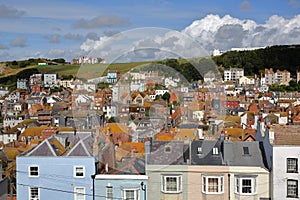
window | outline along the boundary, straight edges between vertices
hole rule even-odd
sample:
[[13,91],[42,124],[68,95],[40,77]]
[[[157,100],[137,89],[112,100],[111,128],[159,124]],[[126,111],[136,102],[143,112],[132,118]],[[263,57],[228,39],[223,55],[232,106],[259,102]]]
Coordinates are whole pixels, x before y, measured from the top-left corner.
[[256,178],[254,177],[235,177],[235,193],[240,194],[247,195],[251,195],[256,193]]
[[139,200],[139,189],[123,189],[123,200]]
[[287,173],[297,173],[298,171],[298,159],[296,158],[287,158]]
[[107,185],[109,186],[106,186],[106,200],[113,200],[113,187],[111,185]]
[[39,167],[37,166],[29,166],[29,177],[38,177],[39,175]]
[[29,190],[29,199],[32,200],[39,200],[40,199],[39,194],[39,188],[37,187],[30,187]]
[[170,153],[172,149],[171,150],[171,146],[165,146],[165,151],[166,153]]
[[215,147],[213,149],[213,155],[218,155],[219,154],[218,149],[219,148]]
[[243,147],[244,156],[245,155],[249,155],[249,148],[247,147]]
[[162,176],[162,192],[167,193],[180,193],[181,191],[181,175],[171,175],[169,176]]
[[202,147],[198,147],[197,150],[197,154],[202,154]]
[[83,166],[75,166],[74,169],[74,177],[80,178],[84,178],[85,176],[85,167]]
[[85,188],[83,187],[75,187],[74,190],[74,200],[85,200]]
[[202,192],[208,194],[212,194],[223,193],[224,189],[223,188],[223,182],[224,184],[223,176],[203,176],[202,179]]
[[296,198],[298,198],[298,180],[294,180],[288,179],[287,182],[287,197]]

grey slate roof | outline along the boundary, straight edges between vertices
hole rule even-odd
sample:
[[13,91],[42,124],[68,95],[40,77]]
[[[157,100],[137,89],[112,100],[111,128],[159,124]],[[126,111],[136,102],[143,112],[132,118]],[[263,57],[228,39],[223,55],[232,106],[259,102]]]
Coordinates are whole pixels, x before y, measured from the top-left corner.
[[[219,140],[214,141],[206,140],[200,140],[196,141],[192,141],[191,144],[191,165],[223,165],[222,148],[222,142]],[[217,148],[218,150],[218,154],[214,155],[213,154],[213,148]],[[201,148],[201,152],[199,152],[200,149],[198,148]]]
[[185,145],[183,141],[153,141],[151,146],[150,155],[149,155],[147,160],[147,164],[158,165],[185,165],[187,161],[188,155],[188,145]]
[[[226,164],[226,165],[233,166],[250,166],[265,167],[263,160],[262,152],[261,152],[258,141],[246,142],[240,142],[224,141],[224,160]],[[249,152],[247,155],[247,151]]]

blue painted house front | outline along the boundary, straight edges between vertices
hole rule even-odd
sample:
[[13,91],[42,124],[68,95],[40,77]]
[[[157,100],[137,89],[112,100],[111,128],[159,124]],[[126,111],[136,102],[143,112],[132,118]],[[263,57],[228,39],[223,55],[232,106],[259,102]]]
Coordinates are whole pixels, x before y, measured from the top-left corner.
[[16,160],[17,164],[17,193],[18,199],[27,200],[40,200],[38,199],[47,200],[61,199],[92,200],[93,198],[93,192],[92,190],[93,182],[91,175],[95,174],[95,163],[96,161],[92,153],[92,137],[90,136],[80,139],[75,140],[73,147],[69,149],[62,145],[56,137],[53,136],[45,140],[32,150],[19,155]]
[[146,200],[147,188],[148,180],[148,176],[144,175],[126,175],[104,174],[100,174],[95,176],[95,199],[98,200],[112,200],[116,199],[131,200]]

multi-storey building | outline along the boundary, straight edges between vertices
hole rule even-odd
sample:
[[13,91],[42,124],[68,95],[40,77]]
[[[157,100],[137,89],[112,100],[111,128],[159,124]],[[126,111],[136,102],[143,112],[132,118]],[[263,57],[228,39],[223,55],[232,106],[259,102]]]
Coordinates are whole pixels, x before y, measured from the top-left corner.
[[286,71],[288,70],[282,70],[284,71],[277,70],[275,73],[272,68],[268,69],[265,69],[264,78],[265,76],[265,84],[270,85],[272,85],[276,83],[280,85],[288,85],[290,81],[290,72]]
[[57,77],[56,74],[44,74],[44,86],[47,87],[53,88],[54,87],[57,85],[56,80]]
[[116,71],[108,71],[107,78],[107,82],[109,83],[113,83],[117,82],[120,77],[120,72]]
[[18,79],[17,82],[17,89],[22,89],[27,90],[28,88],[28,80],[24,79]]
[[240,78],[244,76],[244,69],[240,68],[228,68],[230,69],[225,69],[224,72],[224,79],[225,83],[227,81],[233,81],[234,83],[238,83]]

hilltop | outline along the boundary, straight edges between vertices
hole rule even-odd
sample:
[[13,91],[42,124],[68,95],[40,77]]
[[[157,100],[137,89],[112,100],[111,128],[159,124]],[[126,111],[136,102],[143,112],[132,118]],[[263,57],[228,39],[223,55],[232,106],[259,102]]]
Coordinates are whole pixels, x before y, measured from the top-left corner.
[[[52,60],[42,58],[19,61],[5,62],[0,63],[0,86],[13,86],[18,78],[27,78],[34,73],[56,73],[59,77],[73,75],[71,76],[83,79],[88,79],[106,75],[108,70],[117,70],[122,74],[134,68],[151,64],[157,64],[169,66],[181,74],[189,81],[194,81],[204,78],[201,76],[212,69],[216,69],[222,73],[223,73],[224,68],[237,67],[244,68],[245,71],[245,75],[258,75],[266,68],[270,68],[283,70],[285,69],[289,71],[294,75],[298,69],[300,72],[300,45],[287,45],[283,46],[274,46],[263,49],[244,51],[229,51],[219,56],[203,58],[187,59],[177,58],[179,59],[169,59],[158,61],[124,63],[102,64],[104,63],[93,64],[85,64],[81,65],[77,64],[67,64],[64,59],[60,58]],[[51,65],[41,66],[37,64],[41,62],[53,63]],[[152,65],[147,67],[150,71],[154,65]]]

